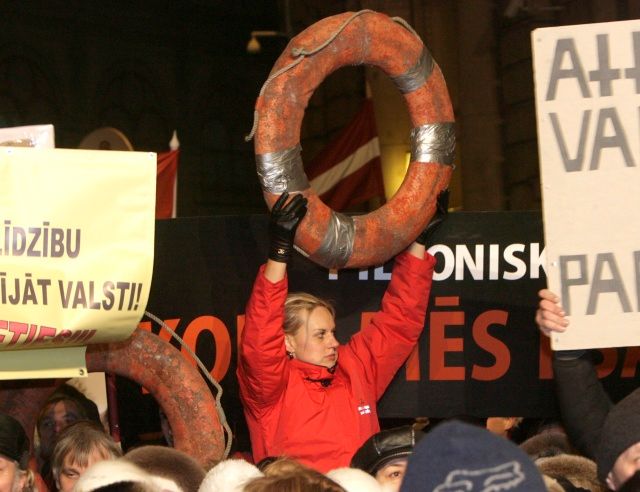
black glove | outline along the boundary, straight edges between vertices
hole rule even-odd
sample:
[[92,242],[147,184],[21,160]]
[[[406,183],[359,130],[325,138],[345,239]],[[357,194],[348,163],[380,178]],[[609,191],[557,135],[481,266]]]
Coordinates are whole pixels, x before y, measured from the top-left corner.
[[421,234],[416,238],[415,242],[425,246],[434,232],[447,216],[448,212],[449,190],[447,189],[438,194],[435,213]]
[[271,211],[269,226],[270,246],[268,258],[272,260],[286,263],[289,259],[293,250],[294,238],[298,226],[307,211],[307,200],[302,194],[295,194],[290,201],[286,203],[289,196],[288,192],[283,192],[274,205]]

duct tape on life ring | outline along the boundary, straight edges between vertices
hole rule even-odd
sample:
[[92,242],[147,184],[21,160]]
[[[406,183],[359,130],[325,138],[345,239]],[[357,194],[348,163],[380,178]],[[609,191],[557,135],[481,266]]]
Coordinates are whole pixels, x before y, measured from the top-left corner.
[[[435,212],[437,195],[448,186],[453,168],[455,137],[453,110],[442,73],[417,34],[401,20],[368,10],[341,14],[323,19],[293,38],[274,66],[258,97],[255,110],[254,127],[249,138],[255,133],[255,148],[257,171],[267,204],[270,209],[282,192],[303,193],[309,201],[308,212],[298,228],[295,241],[296,246],[317,263],[328,268],[355,268],[381,264],[408,246],[423,229]],[[401,187],[385,205],[366,215],[352,217],[329,209],[311,188],[303,167],[300,143],[300,128],[306,105],[313,92],[330,73],[343,66],[361,64],[377,66],[391,78],[404,96],[413,126],[411,133],[411,163]]]

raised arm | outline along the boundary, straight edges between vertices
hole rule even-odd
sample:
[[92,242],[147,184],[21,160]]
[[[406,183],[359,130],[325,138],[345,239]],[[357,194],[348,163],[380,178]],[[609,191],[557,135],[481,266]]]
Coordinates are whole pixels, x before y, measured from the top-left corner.
[[283,193],[272,208],[269,225],[270,244],[267,263],[261,267],[255,282],[245,313],[245,324],[241,339],[237,374],[243,399],[253,413],[258,413],[262,405],[269,405],[275,401],[283,390],[286,382],[286,354],[282,327],[284,318],[284,305],[287,294],[287,284],[286,273],[287,263],[293,251],[293,244],[296,230],[306,211],[307,199],[297,193],[288,203],[288,193]]
[[407,252],[420,259],[425,258],[426,245],[430,240],[434,233],[446,218],[448,215],[449,189],[446,189],[439,194],[436,201],[436,209],[434,215],[425,228],[407,250]]
[[[556,386],[556,393],[564,426],[571,441],[581,452],[593,459],[603,425],[612,404],[599,379],[592,361],[590,351],[580,350],[553,351],[553,363]],[[569,326],[569,321],[566,317],[558,296],[546,288],[539,292],[540,301],[535,319],[542,334],[549,337],[553,332],[564,332]]]
[[379,398],[397,371],[407,358],[416,345],[425,324],[426,311],[431,287],[435,258],[426,252],[426,246],[435,231],[447,216],[448,206],[448,190],[438,196],[435,215],[424,230],[405,252],[396,257],[392,277],[381,303],[381,310],[376,313],[369,325],[353,336],[348,346],[375,379]]
[[265,277],[272,282],[277,282],[285,278],[287,263],[292,255],[296,230],[306,213],[307,209],[307,200],[303,195],[297,194],[287,202],[289,194],[284,191],[274,205],[271,212],[269,226],[269,233],[270,241],[268,259],[264,272]]

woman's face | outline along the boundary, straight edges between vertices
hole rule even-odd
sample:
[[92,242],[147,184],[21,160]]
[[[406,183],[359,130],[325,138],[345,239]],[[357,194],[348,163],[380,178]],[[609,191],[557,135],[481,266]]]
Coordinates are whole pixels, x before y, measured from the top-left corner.
[[106,452],[95,447],[88,456],[86,464],[84,465],[79,464],[70,453],[64,457],[62,466],[59,472],[57,483],[58,490],[61,492],[70,492],[73,488],[78,480],[89,467],[95,463],[109,459],[109,457]]
[[0,456],[0,492],[20,492],[24,486],[24,482],[26,478],[24,474],[20,474],[17,465],[16,467],[16,462],[1,455]]
[[326,367],[331,368],[336,364],[338,355],[337,349],[339,344],[335,337],[335,322],[329,310],[323,307],[318,307],[309,313],[303,312],[299,314],[303,322],[294,335],[285,335],[285,343],[287,352],[293,353],[295,358],[305,362]]
[[381,484],[385,485],[385,491],[391,491],[395,492],[399,491],[406,471],[408,459],[403,458],[401,459],[395,460],[385,466],[376,472],[375,479]]

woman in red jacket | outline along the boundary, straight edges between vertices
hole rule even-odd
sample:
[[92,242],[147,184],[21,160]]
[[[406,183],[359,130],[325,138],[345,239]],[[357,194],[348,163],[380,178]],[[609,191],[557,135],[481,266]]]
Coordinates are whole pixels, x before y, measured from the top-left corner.
[[353,336],[346,345],[340,345],[336,339],[333,307],[325,301],[306,293],[288,294],[286,271],[297,226],[306,213],[306,199],[298,193],[287,203],[288,194],[284,192],[272,209],[269,229],[271,241],[268,262],[260,268],[246,311],[245,325],[242,335],[237,374],[246,418],[250,432],[254,459],[258,462],[268,456],[288,456],[323,472],[349,465],[353,454],[367,438],[379,431],[376,403],[417,342],[424,324],[435,259],[425,251],[426,238],[443,219],[446,213],[446,194],[439,196],[437,213],[423,234],[404,252],[396,257],[392,278],[382,301],[381,310],[375,314],[369,325]]

